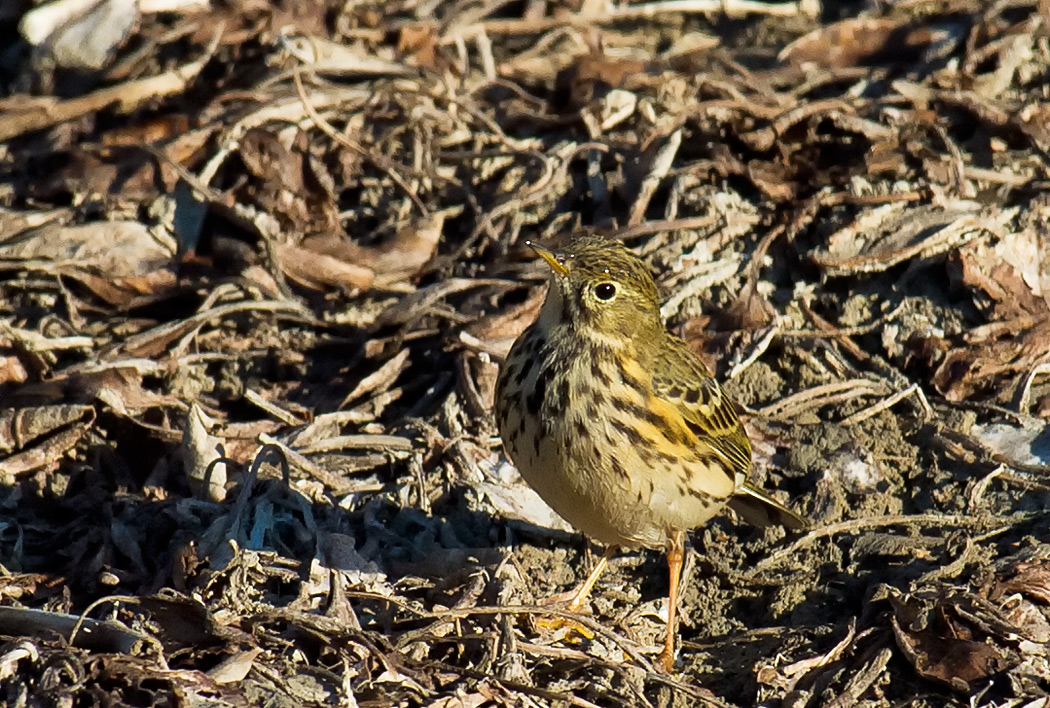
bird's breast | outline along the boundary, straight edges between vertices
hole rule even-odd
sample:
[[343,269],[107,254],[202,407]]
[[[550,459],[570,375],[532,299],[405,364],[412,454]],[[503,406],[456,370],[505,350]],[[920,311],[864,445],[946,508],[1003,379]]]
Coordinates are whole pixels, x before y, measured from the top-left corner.
[[625,344],[618,346],[604,339],[581,336],[579,332],[535,329],[517,342],[501,378],[498,412],[500,428],[507,450],[524,478],[556,511],[583,532],[608,544],[661,546],[671,531],[694,527],[711,517],[733,490],[733,482],[687,428],[674,406],[653,394],[652,375]]

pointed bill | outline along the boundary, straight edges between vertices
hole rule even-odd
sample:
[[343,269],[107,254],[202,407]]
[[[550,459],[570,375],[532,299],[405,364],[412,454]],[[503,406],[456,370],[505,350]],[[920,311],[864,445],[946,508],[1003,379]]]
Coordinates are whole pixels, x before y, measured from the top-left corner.
[[568,269],[562,261],[561,255],[554,252],[534,241],[526,241],[526,245],[533,249],[540,257],[542,257],[555,272],[561,275],[568,275]]

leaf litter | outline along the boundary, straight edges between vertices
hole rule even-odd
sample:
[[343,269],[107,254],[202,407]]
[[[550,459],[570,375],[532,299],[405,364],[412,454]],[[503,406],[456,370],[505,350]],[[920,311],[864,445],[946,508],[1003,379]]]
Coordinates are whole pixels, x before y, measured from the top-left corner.
[[[0,691],[9,705],[167,704],[413,706],[1041,706],[1050,692],[1050,485],[1050,235],[1048,231],[1048,4],[1044,2],[650,2],[207,4],[60,1],[4,10],[0,80],[0,486]],[[755,481],[813,518],[814,529],[800,536],[746,528],[727,513],[694,533],[683,580],[683,643],[675,676],[653,672],[667,589],[656,554],[623,553],[594,595],[591,615],[572,615],[545,600],[575,587],[591,558],[585,542],[547,510],[503,456],[490,413],[498,363],[541,303],[546,274],[522,243],[536,237],[556,246],[580,229],[614,234],[639,251],[657,274],[669,323],[707,360],[741,403],[756,451]]]

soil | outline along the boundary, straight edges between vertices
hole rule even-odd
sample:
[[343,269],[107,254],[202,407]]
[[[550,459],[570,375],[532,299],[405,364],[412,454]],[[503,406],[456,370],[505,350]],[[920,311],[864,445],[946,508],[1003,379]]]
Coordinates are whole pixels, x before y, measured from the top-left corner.
[[[549,3],[338,3],[197,5],[136,17],[94,61],[68,31],[96,11],[54,26],[44,40],[25,36],[28,5],[0,11],[0,599],[0,700],[8,705],[531,706],[1050,706],[1050,241],[1047,6],[1034,2],[743,3],[694,12],[677,3]],[[583,613],[564,606],[602,551],[554,516],[506,460],[490,409],[499,361],[536,313],[548,276],[524,241],[538,238],[556,247],[583,230],[622,239],[653,266],[669,326],[702,356],[738,403],[756,454],[750,480],[811,520],[809,531],[751,527],[727,511],[690,535],[680,598],[680,648],[673,674],[655,665],[667,616],[668,572],[662,552],[625,550],[614,557]]]

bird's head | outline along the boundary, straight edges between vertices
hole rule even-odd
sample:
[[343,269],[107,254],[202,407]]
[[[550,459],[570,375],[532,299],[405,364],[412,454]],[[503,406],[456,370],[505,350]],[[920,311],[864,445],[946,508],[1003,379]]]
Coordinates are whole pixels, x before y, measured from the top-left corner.
[[602,334],[636,336],[649,330],[662,331],[663,327],[659,310],[659,298],[653,278],[646,264],[620,242],[596,236],[584,236],[571,242],[562,250],[556,252],[534,242],[527,242],[552,268],[552,285],[547,297],[550,315],[582,327],[588,327]]

